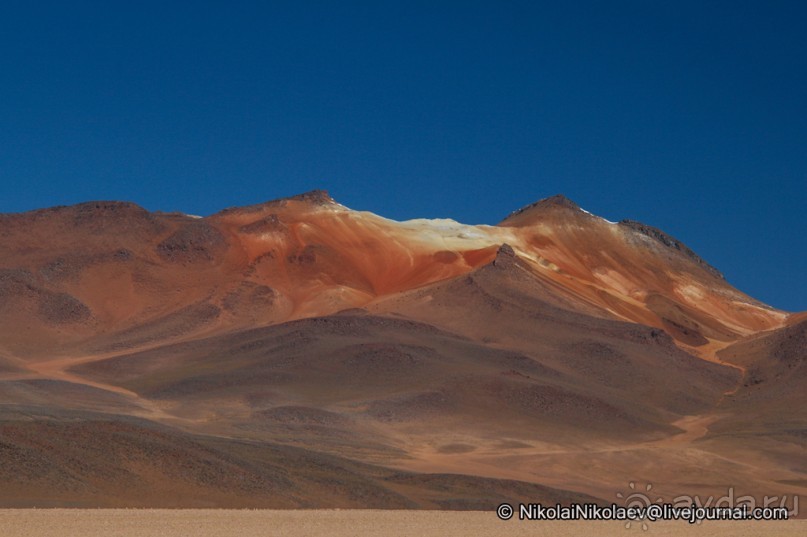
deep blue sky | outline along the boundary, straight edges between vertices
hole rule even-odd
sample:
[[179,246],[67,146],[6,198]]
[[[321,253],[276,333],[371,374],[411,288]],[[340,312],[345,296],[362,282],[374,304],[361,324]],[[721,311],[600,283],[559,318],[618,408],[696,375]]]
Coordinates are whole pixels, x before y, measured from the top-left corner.
[[519,206],[562,192],[590,211],[613,220],[632,218],[657,226],[685,242],[722,271],[735,286],[764,301],[789,310],[807,310],[807,225],[807,9],[804,2],[639,1],[631,2],[225,2],[3,2],[0,21],[0,213],[99,199],[133,200],[149,209],[203,214],[323,187],[343,204],[394,218],[449,217],[468,223],[494,223]]

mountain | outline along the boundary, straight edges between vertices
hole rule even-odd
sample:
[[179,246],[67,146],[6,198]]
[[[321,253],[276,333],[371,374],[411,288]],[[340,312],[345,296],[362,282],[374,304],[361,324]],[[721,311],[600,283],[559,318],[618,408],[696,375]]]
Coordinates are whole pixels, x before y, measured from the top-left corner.
[[559,195],[520,208],[494,227],[424,219],[399,222],[344,207],[322,190],[198,218],[180,213],[151,213],[131,203],[101,201],[0,216],[0,450],[4,451],[0,503],[7,505],[489,508],[508,498],[570,502],[584,498],[608,502],[631,481],[652,482],[660,495],[718,491],[729,482],[768,494],[796,494],[805,488],[807,426],[797,411],[803,401],[804,316],[773,309],[731,287],[720,273],[679,240],[651,226],[629,220],[612,224]]

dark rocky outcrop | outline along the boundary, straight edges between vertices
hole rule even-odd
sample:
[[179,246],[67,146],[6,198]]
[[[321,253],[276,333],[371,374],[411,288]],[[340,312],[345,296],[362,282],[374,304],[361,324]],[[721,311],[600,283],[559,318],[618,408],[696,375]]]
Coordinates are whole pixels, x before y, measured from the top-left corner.
[[497,252],[496,257],[493,262],[493,266],[501,269],[513,266],[516,262],[517,256],[513,248],[508,244],[504,243],[499,248]]
[[697,264],[712,275],[720,279],[725,279],[722,273],[698,256],[695,252],[680,241],[659,229],[633,220],[626,219],[619,222],[620,225],[654,239],[665,246],[679,252],[689,259]]
[[157,249],[158,254],[164,259],[171,262],[188,263],[212,261],[225,252],[227,248],[227,242],[223,235],[214,227],[204,221],[195,221],[184,225],[165,240],[158,244]]

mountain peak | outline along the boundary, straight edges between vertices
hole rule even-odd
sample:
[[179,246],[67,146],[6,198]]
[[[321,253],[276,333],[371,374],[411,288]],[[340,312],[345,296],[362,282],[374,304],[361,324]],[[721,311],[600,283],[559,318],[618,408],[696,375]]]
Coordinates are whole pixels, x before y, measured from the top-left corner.
[[295,202],[307,204],[315,207],[320,206],[337,205],[337,203],[326,190],[316,189],[288,197],[278,198],[257,204],[239,207],[229,207],[216,214],[220,216],[235,214],[247,214],[264,212],[264,210],[287,206],[289,202]]
[[322,205],[330,203],[335,203],[335,200],[332,198],[327,190],[315,189],[310,191],[283,199],[288,200],[308,202],[319,205]]
[[581,211],[580,206],[562,194],[557,194],[550,197],[542,199],[512,212],[503,220],[498,224],[504,226],[517,226],[531,223],[531,217],[538,214],[543,214],[560,210],[566,210]]
[[558,207],[579,210],[580,206],[573,201],[562,194],[557,194],[541,200],[531,205],[535,206],[550,207]]

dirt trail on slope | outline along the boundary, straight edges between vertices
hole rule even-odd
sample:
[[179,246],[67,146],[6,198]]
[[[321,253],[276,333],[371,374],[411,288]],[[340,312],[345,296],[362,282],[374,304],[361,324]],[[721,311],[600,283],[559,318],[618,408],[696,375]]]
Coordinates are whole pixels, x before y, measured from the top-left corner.
[[105,355],[61,358],[53,360],[37,362],[25,361],[24,366],[30,373],[18,372],[0,375],[0,381],[35,380],[55,380],[78,385],[82,385],[124,396],[144,411],[140,416],[152,419],[166,419],[175,420],[179,418],[165,412],[161,407],[151,400],[143,398],[137,393],[122,387],[111,384],[90,380],[68,372],[69,368],[77,365],[106,359],[124,353],[112,353]]
[[668,447],[691,443],[707,435],[709,431],[709,426],[721,417],[716,414],[705,414],[701,415],[684,416],[671,424],[683,431],[663,439],[638,445],[644,447]]

